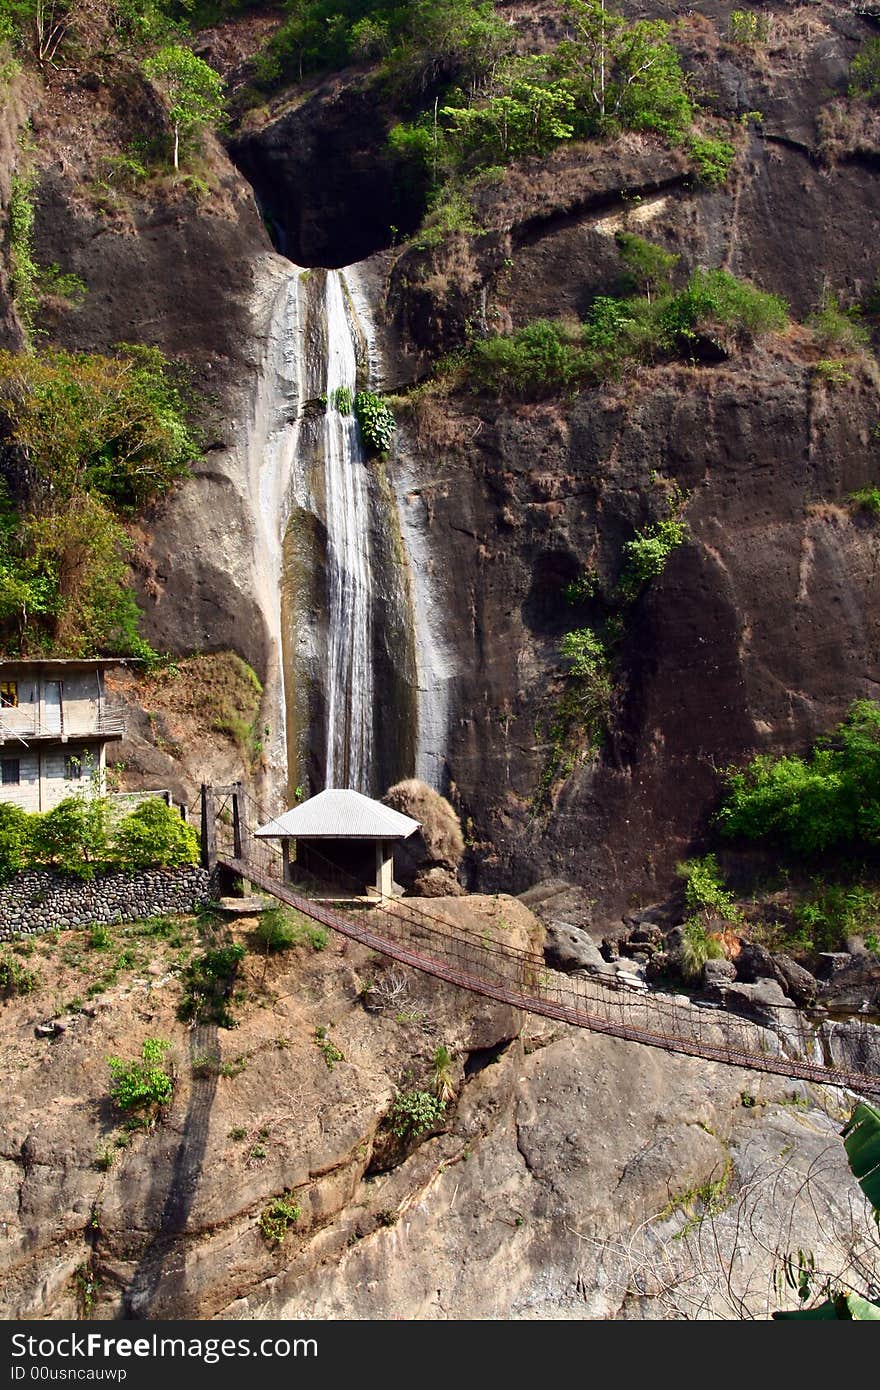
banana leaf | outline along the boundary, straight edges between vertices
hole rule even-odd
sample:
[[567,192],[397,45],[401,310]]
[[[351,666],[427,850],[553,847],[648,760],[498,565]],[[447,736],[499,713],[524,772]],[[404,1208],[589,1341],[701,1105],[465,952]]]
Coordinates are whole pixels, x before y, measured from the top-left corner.
[[844,1142],[850,1167],[868,1200],[873,1206],[876,1219],[880,1222],[880,1112],[866,1103],[860,1101],[843,1131]]
[[815,1308],[773,1312],[773,1320],[803,1319],[808,1320],[880,1320],[880,1305],[872,1303],[852,1293],[841,1292]]

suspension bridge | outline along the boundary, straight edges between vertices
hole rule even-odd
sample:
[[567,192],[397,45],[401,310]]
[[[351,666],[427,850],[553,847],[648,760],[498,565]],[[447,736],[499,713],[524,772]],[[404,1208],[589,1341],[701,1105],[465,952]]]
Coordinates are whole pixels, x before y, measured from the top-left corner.
[[[684,994],[638,990],[581,972],[570,974],[548,969],[542,953],[497,939],[499,935],[450,924],[428,900],[374,895],[365,903],[363,886],[353,884],[350,899],[319,900],[321,889],[313,891],[288,881],[280,848],[275,841],[255,838],[251,831],[265,816],[240,783],[232,787],[204,788],[201,803],[203,860],[210,867],[218,866],[259,888],[306,917],[384,957],[462,989],[524,1011],[642,1045],[793,1079],[846,1088],[863,1095],[880,1096],[880,1025],[861,1018],[831,1019],[823,1008],[805,1012],[791,1004],[753,1004],[748,1016],[736,1010],[736,1003],[700,1001]],[[333,865],[333,877],[338,884],[339,868]]]

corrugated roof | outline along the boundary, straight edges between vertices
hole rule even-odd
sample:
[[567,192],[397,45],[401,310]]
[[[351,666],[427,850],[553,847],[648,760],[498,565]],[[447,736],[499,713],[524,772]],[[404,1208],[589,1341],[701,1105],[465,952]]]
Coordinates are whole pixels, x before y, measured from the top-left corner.
[[346,838],[379,839],[407,838],[420,828],[419,822],[354,790],[333,788],[326,790],[285,812],[257,830],[254,834],[267,838]]

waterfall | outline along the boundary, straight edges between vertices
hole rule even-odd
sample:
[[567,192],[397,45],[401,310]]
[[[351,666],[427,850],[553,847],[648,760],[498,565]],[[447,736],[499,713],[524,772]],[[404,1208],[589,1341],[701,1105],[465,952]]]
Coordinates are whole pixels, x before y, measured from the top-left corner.
[[406,461],[367,460],[352,408],[358,390],[382,382],[384,367],[372,323],[367,276],[356,265],[342,270],[292,270],[273,311],[253,438],[260,452],[250,494],[259,501],[256,581],[280,651],[267,696],[279,719],[267,752],[274,773],[287,767],[287,798],[301,786],[350,787],[369,795],[415,773],[439,788],[443,784],[451,670],[435,608],[440,592],[430,559],[424,502]]
[[372,613],[372,578],[369,548],[370,523],[366,460],[352,406],[358,387],[358,345],[341,272],[326,271],[325,300],[327,345],[326,408],[323,436],[327,543],[328,609],[326,787],[349,787],[369,794],[371,787],[373,706]]
[[275,293],[268,329],[266,348],[248,438],[248,467],[250,495],[258,499],[255,515],[253,584],[263,612],[267,614],[274,653],[268,664],[266,684],[267,708],[271,722],[263,747],[271,779],[280,788],[286,784],[287,770],[285,674],[283,656],[282,583],[282,547],[290,508],[290,489],[296,461],[304,386],[302,376],[302,317],[299,286],[301,268],[291,265]]

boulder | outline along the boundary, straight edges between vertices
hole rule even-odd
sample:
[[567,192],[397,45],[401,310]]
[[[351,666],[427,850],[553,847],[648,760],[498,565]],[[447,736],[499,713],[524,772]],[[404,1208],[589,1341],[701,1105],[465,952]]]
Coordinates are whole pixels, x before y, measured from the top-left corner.
[[810,1006],[815,1002],[818,986],[816,979],[811,973],[783,952],[772,956],[775,977],[788,996],[800,1006]]
[[[450,896],[460,891],[457,885],[457,872],[464,854],[464,838],[458,816],[450,803],[431,787],[417,779],[406,779],[390,788],[382,799],[385,804],[419,822],[420,830],[397,844],[394,853],[394,876],[397,881],[414,893],[429,896]],[[442,876],[431,872],[436,869],[443,869]]]
[[880,959],[872,953],[864,952],[852,955],[848,953],[823,953],[820,960],[818,997],[822,1003],[838,1009],[853,1012],[880,1012]]
[[733,962],[726,959],[710,959],[705,962],[702,969],[702,984],[704,989],[710,989],[723,987],[736,979],[736,968]]
[[763,979],[776,979],[776,972],[771,954],[762,946],[755,942],[744,940],[741,945],[741,949],[736,961],[736,973],[737,979],[743,982],[752,984]]
[[556,921],[547,925],[544,952],[547,964],[553,968],[568,971],[580,969],[596,974],[609,972],[610,968],[596,945],[584,931],[568,923]]
[[725,993],[725,1001],[728,1007],[764,1025],[776,1023],[777,1019],[777,1009],[784,1008],[792,1009],[777,979],[764,978],[754,983],[745,983],[738,981],[728,982]]

